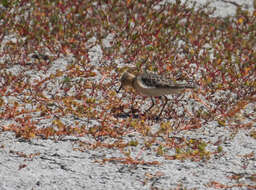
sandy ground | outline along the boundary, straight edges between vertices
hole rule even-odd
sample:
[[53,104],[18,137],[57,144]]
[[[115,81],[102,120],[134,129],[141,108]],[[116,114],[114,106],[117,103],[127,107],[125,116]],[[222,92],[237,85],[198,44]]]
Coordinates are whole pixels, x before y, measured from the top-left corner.
[[[175,160],[165,160],[161,157],[152,159],[158,159],[162,163],[156,166],[148,165],[126,165],[116,162],[108,162],[101,164],[94,161],[107,157],[118,156],[118,153],[113,150],[106,149],[86,150],[82,152],[75,150],[75,143],[77,139],[73,137],[66,137],[60,141],[35,139],[30,141],[25,141],[15,137],[11,132],[0,132],[0,190],[23,189],[88,189],[92,190],[109,189],[127,190],[130,189],[174,189],[178,187],[186,189],[214,189],[212,184],[215,182],[229,186],[233,185],[233,189],[249,189],[245,186],[241,187],[234,185],[239,184],[256,185],[256,182],[249,179],[249,176],[255,175],[256,167],[256,141],[249,136],[250,131],[246,130],[241,130],[235,134],[227,128],[219,127],[217,122],[211,122],[196,130],[179,133],[179,136],[197,139],[202,139],[207,142],[216,142],[220,139],[223,143],[223,154],[217,157],[213,157],[209,160],[205,162],[194,162],[187,160],[183,161]],[[216,12],[214,16],[225,16],[235,14],[236,6],[231,3],[216,0],[211,2],[211,6],[217,8]],[[246,0],[242,1],[234,0],[231,2],[242,3],[243,7],[252,10],[252,1]],[[244,111],[251,112],[255,109],[256,103],[247,105]],[[240,179],[235,179],[229,178],[234,174],[241,174]],[[143,160],[151,160],[151,156],[143,155]],[[84,137],[79,139],[85,141],[91,141],[90,137]],[[21,156],[20,153],[24,153],[33,156],[29,157]],[[246,158],[241,155],[253,154],[250,158]],[[134,152],[140,152],[139,148],[134,147]],[[202,5],[208,1],[201,1]],[[5,122],[1,121],[0,127]]]

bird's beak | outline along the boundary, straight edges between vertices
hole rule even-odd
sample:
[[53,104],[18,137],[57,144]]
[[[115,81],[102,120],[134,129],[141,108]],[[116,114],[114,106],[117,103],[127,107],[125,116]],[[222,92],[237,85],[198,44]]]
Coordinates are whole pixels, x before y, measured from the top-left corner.
[[118,93],[120,93],[118,92],[122,89],[122,85],[121,84],[119,88],[116,92]]

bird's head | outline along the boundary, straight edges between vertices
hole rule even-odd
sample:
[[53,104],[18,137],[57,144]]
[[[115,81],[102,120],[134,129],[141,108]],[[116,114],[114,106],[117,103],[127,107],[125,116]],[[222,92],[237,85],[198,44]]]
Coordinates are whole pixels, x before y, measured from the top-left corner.
[[130,86],[132,86],[133,80],[134,80],[136,76],[133,74],[126,71],[125,71],[122,76],[120,82],[121,80],[121,85],[117,92],[117,93],[123,88]]

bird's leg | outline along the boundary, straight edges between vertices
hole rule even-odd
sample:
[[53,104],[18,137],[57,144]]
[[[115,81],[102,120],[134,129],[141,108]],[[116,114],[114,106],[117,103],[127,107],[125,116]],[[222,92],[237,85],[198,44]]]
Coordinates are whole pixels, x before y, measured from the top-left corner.
[[122,88],[122,86],[121,84],[118,90],[116,90],[116,93],[119,93]]
[[132,96],[131,108],[131,112],[133,113],[137,110],[134,108],[134,104],[135,98],[136,97]]
[[168,101],[168,98],[166,96],[162,96],[165,98],[165,102],[163,106],[159,115],[158,114],[159,119]]
[[145,113],[152,109],[152,108],[155,104],[155,103],[152,97],[151,96],[152,105],[147,109]]

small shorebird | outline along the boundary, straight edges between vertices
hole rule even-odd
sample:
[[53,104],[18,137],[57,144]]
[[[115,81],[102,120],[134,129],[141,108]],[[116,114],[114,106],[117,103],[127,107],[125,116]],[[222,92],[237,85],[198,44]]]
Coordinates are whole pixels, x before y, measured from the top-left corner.
[[196,88],[196,84],[191,81],[184,81],[186,82],[180,81],[172,80],[156,74],[146,72],[137,74],[133,74],[129,72],[125,71],[122,76],[121,79],[121,85],[117,92],[118,93],[122,88],[126,87],[130,87],[140,94],[144,95],[149,96],[151,97],[152,105],[145,111],[147,112],[155,105],[154,101],[152,97],[159,97],[164,96],[165,100],[165,102],[158,117],[160,117],[167,103],[168,99],[165,95],[170,94],[176,94],[181,92],[185,90],[186,89],[192,89]]

